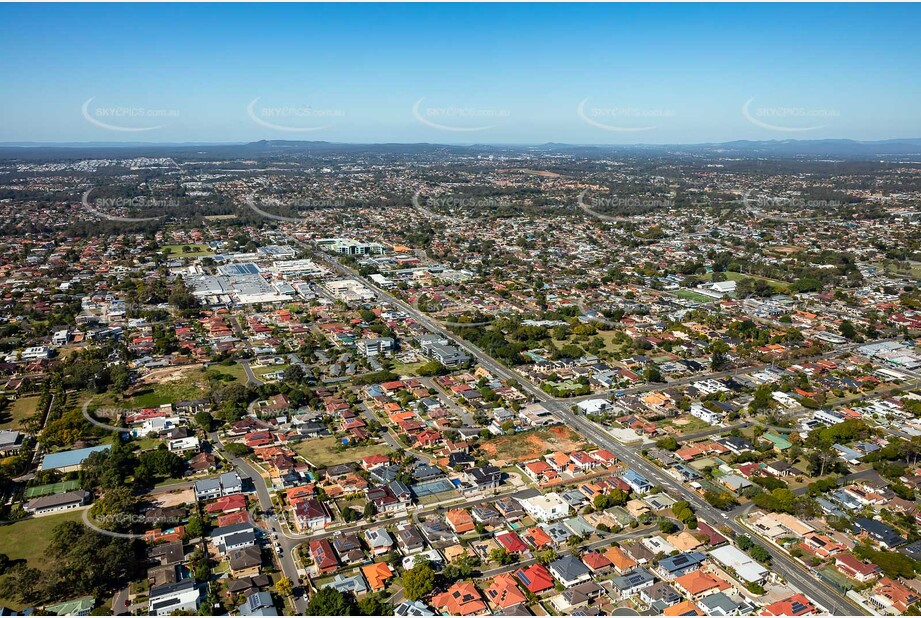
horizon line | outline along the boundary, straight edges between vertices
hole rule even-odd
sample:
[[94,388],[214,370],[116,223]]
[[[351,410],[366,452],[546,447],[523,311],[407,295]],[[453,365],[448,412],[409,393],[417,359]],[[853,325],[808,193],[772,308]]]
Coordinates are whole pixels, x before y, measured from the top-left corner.
[[42,141],[20,141],[0,142],[0,147],[13,148],[40,148],[44,147],[63,148],[97,147],[186,146],[241,146],[260,143],[322,144],[354,146],[421,145],[467,147],[483,146],[524,147],[557,146],[588,147],[617,147],[640,146],[662,147],[667,146],[717,146],[742,142],[755,143],[798,143],[821,142],[849,142],[859,144],[876,144],[883,143],[921,141],[921,137],[908,137],[873,139],[864,140],[841,137],[801,139],[792,138],[784,139],[748,139],[742,138],[725,141],[672,142],[588,143],[557,141],[533,142],[474,142],[382,141],[381,142],[273,139],[239,140],[222,142],[206,141],[172,142],[96,141],[64,142]]

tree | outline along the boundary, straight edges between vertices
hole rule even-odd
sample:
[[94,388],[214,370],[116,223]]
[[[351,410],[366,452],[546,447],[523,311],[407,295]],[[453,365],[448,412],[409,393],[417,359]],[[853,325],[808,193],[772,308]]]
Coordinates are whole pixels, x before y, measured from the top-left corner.
[[648,365],[644,371],[644,376],[648,382],[652,383],[657,382],[663,382],[662,376],[660,371],[657,366],[652,365]]
[[67,598],[89,594],[102,596],[122,587],[138,576],[143,562],[143,543],[121,538],[115,538],[97,533],[77,520],[56,525],[51,532],[51,541],[45,553],[46,563],[52,566],[46,577],[42,579],[42,584],[54,598]]
[[770,563],[772,558],[769,552],[762,546],[756,544],[751,548],[750,553],[751,557],[757,561],[763,563]]
[[713,490],[706,490],[704,494],[704,499],[712,506],[720,510],[728,510],[737,505],[738,503],[734,497],[729,492],[725,491],[718,492]]
[[666,436],[656,441],[656,446],[660,448],[665,450],[674,451],[678,450],[679,446],[678,442],[674,436]]
[[185,526],[185,532],[189,539],[200,538],[206,532],[207,526],[206,521],[196,514],[190,517],[188,522]]
[[288,577],[281,577],[276,583],[276,590],[280,595],[284,597],[290,597],[293,593],[293,585],[291,581]]
[[539,552],[536,555],[537,562],[542,565],[545,566],[558,559],[558,554],[553,548],[549,548],[549,549]]
[[420,366],[415,372],[420,376],[427,377],[445,375],[448,371],[446,367],[436,360],[432,360]]
[[214,420],[210,412],[204,411],[195,414],[194,419],[195,423],[205,431],[207,432],[210,431]]
[[40,592],[37,588],[43,573],[37,569],[28,567],[24,561],[14,565],[0,582],[0,593],[3,597],[17,600],[22,603],[26,604],[34,602],[40,599]]
[[311,597],[306,608],[305,615],[314,616],[349,616],[355,614],[356,609],[354,598],[351,594],[346,594],[339,591],[334,588],[326,587],[319,590]]
[[114,531],[124,532],[130,529],[136,518],[136,511],[138,502],[131,489],[127,487],[118,487],[107,491],[92,507],[90,513],[95,524],[101,528]]
[[244,444],[235,442],[224,444],[224,450],[230,455],[234,457],[243,457],[253,453],[252,449]]
[[659,521],[658,527],[659,531],[665,534],[670,534],[678,530],[678,526],[672,521],[667,519],[663,519]]
[[299,384],[304,380],[305,374],[301,365],[297,364],[292,364],[284,370],[283,381],[288,384]]
[[716,341],[711,346],[712,353],[711,354],[711,370],[718,371],[724,367],[728,361],[727,353],[729,350],[729,345],[722,341]]
[[[429,594],[434,589],[435,583],[435,574],[431,566],[425,562],[421,564],[416,564],[413,568],[406,571],[402,577],[402,581],[406,598],[412,601],[417,600]],[[336,615],[335,613],[329,614],[326,615]]]
[[361,615],[368,616],[386,616],[393,615],[393,607],[382,599],[380,594],[372,594],[366,596],[358,601],[358,610]]
[[857,331],[853,323],[848,320],[842,320],[842,321],[839,327],[839,331],[842,336],[850,340],[854,340],[857,336]]
[[511,553],[503,547],[499,547],[490,551],[489,555],[490,561],[497,563],[501,566],[505,566],[517,562],[518,558],[517,554]]

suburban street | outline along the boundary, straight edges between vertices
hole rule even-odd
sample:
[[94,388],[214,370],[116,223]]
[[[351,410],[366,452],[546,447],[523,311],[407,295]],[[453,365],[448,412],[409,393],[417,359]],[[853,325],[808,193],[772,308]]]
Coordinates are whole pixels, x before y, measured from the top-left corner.
[[[271,532],[278,532],[278,542],[282,549],[281,556],[278,552],[273,551],[285,576],[291,581],[297,591],[300,577],[294,558],[295,550],[301,541],[288,535],[277,516],[266,515],[268,542],[272,543]],[[221,453],[234,467],[244,481],[250,480],[254,486],[261,510],[265,514],[275,513],[270,494],[263,478],[259,472],[254,466],[244,459],[232,456],[223,449],[223,445],[217,432],[211,432],[210,437],[213,444],[219,449]],[[302,615],[306,609],[306,602],[302,596],[295,596],[294,601],[298,613]]]
[[[727,514],[714,509],[697,494],[667,475],[660,469],[636,454],[635,448],[621,443],[594,423],[574,413],[569,409],[574,400],[558,400],[543,392],[528,380],[509,369],[475,346],[456,337],[446,329],[406,303],[396,298],[357,273],[346,268],[331,258],[324,256],[328,264],[349,277],[357,278],[387,301],[398,307],[431,330],[447,338],[465,350],[487,369],[503,379],[515,381],[536,400],[540,402],[565,423],[596,444],[613,452],[624,463],[648,479],[657,482],[673,497],[682,497],[693,505],[699,517],[714,525],[724,525],[738,535],[749,534],[749,530]],[[785,553],[769,543],[763,544],[772,557],[772,568],[792,585],[807,594],[828,611],[846,615],[867,615],[866,611],[842,595],[840,591],[814,576]],[[637,387],[646,390],[662,389],[680,383],[687,383],[707,378],[727,377],[759,368],[746,367],[704,376],[692,377],[666,384]],[[852,344],[822,356],[832,356],[862,344]]]

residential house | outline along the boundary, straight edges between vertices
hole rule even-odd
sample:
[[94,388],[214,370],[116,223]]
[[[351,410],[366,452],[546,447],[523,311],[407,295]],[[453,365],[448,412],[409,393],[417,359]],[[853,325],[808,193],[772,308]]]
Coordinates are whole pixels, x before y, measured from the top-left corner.
[[446,614],[453,616],[483,615],[487,613],[487,608],[479,592],[470,581],[459,581],[450,586],[446,592],[435,595],[432,599],[432,605]]
[[200,590],[193,579],[189,578],[176,583],[168,584],[151,589],[148,594],[148,614],[156,616],[168,615],[182,611],[197,613],[198,608],[202,595]]

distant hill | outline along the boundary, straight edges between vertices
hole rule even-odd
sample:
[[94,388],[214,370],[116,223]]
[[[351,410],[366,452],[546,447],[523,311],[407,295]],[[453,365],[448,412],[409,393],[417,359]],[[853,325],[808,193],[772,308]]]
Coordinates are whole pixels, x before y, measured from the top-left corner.
[[488,144],[458,145],[423,143],[398,143],[358,144],[315,141],[264,140],[248,143],[206,144],[106,143],[76,143],[54,144],[32,143],[0,143],[0,158],[23,160],[65,160],[95,158],[159,157],[163,156],[217,158],[292,155],[320,156],[333,154],[422,155],[436,156],[440,153],[456,155],[476,155],[530,153],[564,154],[589,158],[599,158],[620,155],[704,156],[708,157],[841,159],[856,160],[886,160],[906,158],[917,161],[921,159],[921,138],[874,141],[859,141],[843,139],[750,141],[744,140],[721,143],[654,145],[641,144],[627,145],[586,145],[551,143],[535,145]]

